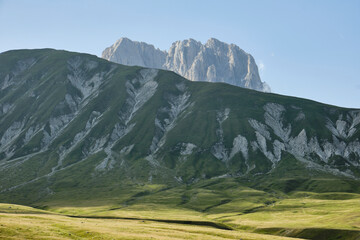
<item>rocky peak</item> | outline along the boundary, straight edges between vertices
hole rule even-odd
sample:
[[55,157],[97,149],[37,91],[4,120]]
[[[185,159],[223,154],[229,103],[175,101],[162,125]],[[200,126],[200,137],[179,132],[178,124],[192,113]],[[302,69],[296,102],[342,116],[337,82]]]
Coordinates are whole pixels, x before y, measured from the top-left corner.
[[103,52],[102,57],[108,60],[125,65],[133,65],[170,70],[175,72],[188,79],[194,81],[222,82],[238,86],[248,88],[260,91],[270,92],[270,88],[266,83],[261,81],[256,63],[252,56],[234,44],[228,44],[211,37],[205,44],[190,38],[186,40],[174,42],[167,53],[158,49],[151,45],[141,42],[134,42],[126,38],[121,38],[112,46],[108,48]]
[[217,48],[221,47],[223,48],[228,46],[229,45],[225,43],[218,40],[219,39],[214,38],[210,38],[206,43],[204,46],[207,48]]
[[134,66],[140,66],[152,68],[161,68],[165,61],[166,53],[156,48],[152,45],[142,42],[132,41],[129,39],[124,37],[121,38],[114,44],[110,47],[105,49],[102,54],[102,57],[108,60],[125,65]]

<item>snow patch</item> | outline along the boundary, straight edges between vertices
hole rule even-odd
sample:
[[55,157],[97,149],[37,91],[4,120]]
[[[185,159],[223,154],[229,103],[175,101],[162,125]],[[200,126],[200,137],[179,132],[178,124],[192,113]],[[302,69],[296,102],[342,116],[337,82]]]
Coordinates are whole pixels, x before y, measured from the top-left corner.
[[276,135],[282,140],[287,143],[289,140],[290,135],[291,131],[291,124],[290,124],[286,127],[283,126],[283,121],[282,116],[285,111],[285,109],[282,105],[274,103],[267,103],[264,107],[265,112],[264,116],[266,124],[273,129],[275,135]]
[[180,151],[180,155],[184,156],[191,155],[193,152],[195,148],[196,148],[198,147],[194,144],[190,143],[182,143],[181,149]]
[[127,81],[125,85],[128,96],[122,109],[120,112],[120,118],[126,125],[130,122],[137,111],[155,94],[158,84],[154,79],[159,71],[155,69],[142,69],[140,72],[140,76],[131,80],[132,81]]
[[[87,99],[91,95],[98,92],[99,86],[103,83],[103,78],[106,73],[102,72],[101,73],[97,73],[91,77],[88,78],[89,68],[96,66],[94,64],[78,56],[68,59],[68,68],[70,72],[67,77],[71,84],[76,88],[82,93],[82,100]],[[85,67],[82,67],[84,63]]]
[[252,127],[252,128],[258,132],[268,140],[271,140],[270,133],[267,126],[261,123],[254,119],[249,119],[248,121]]
[[303,129],[295,138],[291,138],[289,141],[289,142],[290,149],[287,150],[291,151],[294,155],[304,157],[308,152],[308,145],[306,131]]
[[247,139],[239,134],[238,136],[234,138],[233,143],[233,147],[230,154],[229,159],[231,159],[239,152],[241,152],[245,160],[248,160],[248,143]]
[[357,130],[357,126],[360,122],[360,111],[350,111],[347,115],[345,121],[342,114],[339,115],[338,119],[334,124],[329,118],[326,125],[326,126],[332,133],[334,135],[342,139],[347,139],[353,136]]
[[24,145],[25,145],[38,133],[43,129],[38,125],[35,126],[33,126],[29,127],[25,134],[25,136],[23,140],[24,141]]
[[225,149],[224,141],[223,130],[222,126],[223,122],[227,120],[230,113],[230,109],[228,108],[227,108],[222,111],[217,111],[216,115],[216,119],[218,123],[218,127],[216,130],[216,134],[218,138],[218,142],[214,144],[214,145],[211,149],[211,154],[212,152],[213,156],[220,160],[225,161],[229,160],[228,159],[228,153],[226,147]]
[[24,59],[17,62],[15,66],[11,71],[11,72],[7,74],[2,82],[1,86],[1,90],[3,90],[7,88],[12,85],[14,85],[17,83],[14,81],[16,77],[17,76],[21,74],[25,71],[31,68],[37,61],[35,58],[27,58],[29,59]]
[[14,122],[3,134],[0,140],[0,152],[3,152],[5,155],[5,159],[9,159],[14,155],[16,150],[18,147],[14,144],[16,140],[25,130],[24,127],[24,121],[20,122]]
[[158,151],[164,144],[166,140],[166,136],[175,126],[178,119],[181,115],[190,105],[189,99],[190,95],[187,91],[179,95],[169,95],[165,97],[169,106],[159,109],[159,115],[163,115],[167,116],[163,119],[156,117],[154,122],[155,126],[155,134],[152,140],[149,151],[150,151],[150,155],[156,154]]
[[90,114],[90,115],[84,129],[76,134],[73,139],[71,143],[69,148],[64,147],[66,146],[61,146],[59,150],[59,157],[58,164],[54,167],[52,168],[52,172],[55,172],[55,170],[61,167],[63,161],[66,157],[79,143],[85,139],[85,137],[89,134],[92,129],[99,121],[101,117],[102,116],[100,112],[94,111]]
[[[107,145],[104,149],[104,152],[108,155],[94,170],[99,171],[107,170],[111,169],[115,163],[114,153],[111,149],[115,146],[116,143],[131,131],[134,127],[136,123],[129,124],[134,117],[136,113],[155,93],[158,85],[156,81],[154,80],[159,70],[153,69],[143,69],[139,71],[139,76],[129,81],[127,81],[125,85],[128,96],[126,100],[119,113],[119,118],[121,122],[116,123],[110,135]],[[98,146],[94,148],[98,151],[100,146],[103,147],[103,143],[101,146],[98,142]],[[127,150],[130,152],[133,146]],[[124,148],[123,151],[126,151]]]
[[89,151],[89,155],[92,155],[103,150],[103,147],[106,143],[108,141],[109,135],[106,135],[106,136],[96,139],[95,143],[90,147]]
[[0,151],[5,151],[11,144],[16,138],[18,138],[21,133],[22,133],[24,125],[24,122],[14,122],[4,133],[1,138],[0,143]]
[[63,115],[56,117],[54,117],[50,118],[49,122],[48,122],[50,130],[48,133],[48,131],[44,129],[43,133],[44,135],[42,141],[42,147],[46,147],[49,146],[54,139],[61,134],[61,133],[71,121],[74,117],[74,115],[73,114],[69,114],[67,115]]
[[120,154],[125,154],[126,155],[130,153],[134,146],[134,144],[131,145],[123,147],[120,151]]
[[0,116],[2,116],[8,113],[12,110],[14,106],[13,104],[5,103],[4,104],[0,104]]

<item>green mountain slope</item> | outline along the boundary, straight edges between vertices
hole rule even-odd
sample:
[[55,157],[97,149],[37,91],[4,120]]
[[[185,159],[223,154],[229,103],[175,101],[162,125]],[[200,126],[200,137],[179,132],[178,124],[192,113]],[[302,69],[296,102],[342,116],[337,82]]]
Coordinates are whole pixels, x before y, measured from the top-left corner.
[[126,199],[137,194],[148,194],[152,192],[142,188],[143,184],[157,184],[163,189],[192,184],[215,178],[236,178],[241,185],[266,190],[277,190],[285,193],[296,190],[307,190],[319,192],[336,191],[359,192],[358,181],[360,174],[360,110],[339,108],[303,99],[259,92],[218,83],[190,82],[173,72],[118,65],[90,55],[49,49],[11,51],[0,54],[0,200],[24,203],[32,203],[48,199],[58,199],[78,196],[82,198],[122,196]]

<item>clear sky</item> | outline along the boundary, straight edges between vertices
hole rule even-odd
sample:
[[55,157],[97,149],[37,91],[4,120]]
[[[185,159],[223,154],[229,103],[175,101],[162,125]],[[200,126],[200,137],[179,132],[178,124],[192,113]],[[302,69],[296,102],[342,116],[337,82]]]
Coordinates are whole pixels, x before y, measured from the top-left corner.
[[251,0],[244,1],[240,0],[184,0],[180,1],[170,0],[113,0],[84,1],[76,0],[0,0],[0,52],[13,49],[34,48],[53,48],[94,54],[100,56],[102,51],[121,37],[127,37],[133,40],[146,42],[166,51],[174,41],[192,38],[204,42],[213,37],[228,43],[233,43],[253,55],[259,67],[262,80],[267,82],[275,93],[307,98],[326,103],[346,107],[360,108],[360,0]]

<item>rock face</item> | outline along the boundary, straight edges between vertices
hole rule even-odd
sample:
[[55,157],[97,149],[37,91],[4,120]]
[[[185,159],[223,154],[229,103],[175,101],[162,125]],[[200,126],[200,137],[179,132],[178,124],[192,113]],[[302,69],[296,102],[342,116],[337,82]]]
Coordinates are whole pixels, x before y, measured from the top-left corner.
[[154,46],[141,42],[132,41],[126,38],[121,38],[112,46],[104,50],[102,57],[107,60],[122,64],[131,66],[136,65],[145,67],[169,70],[173,71],[190,80],[195,81],[222,82],[237,86],[266,92],[270,92],[270,88],[266,83],[261,81],[254,58],[234,44],[227,44],[211,37],[205,45],[192,39],[181,41],[177,41],[173,43],[168,52],[163,51],[154,48]]
[[166,52],[157,49],[152,45],[146,43],[133,41],[127,38],[121,38],[114,44],[110,47],[105,49],[103,52],[102,57],[110,61],[125,65],[132,66],[140,66],[152,68],[157,68],[161,69],[165,61],[166,57]]

